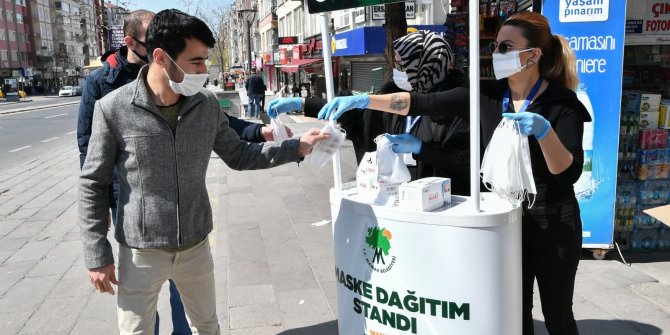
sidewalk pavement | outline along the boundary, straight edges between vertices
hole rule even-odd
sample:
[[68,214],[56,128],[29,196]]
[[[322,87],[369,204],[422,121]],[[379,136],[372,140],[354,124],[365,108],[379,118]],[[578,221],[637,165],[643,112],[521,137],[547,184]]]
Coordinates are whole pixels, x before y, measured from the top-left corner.
[[[234,172],[213,155],[207,174],[207,183],[215,224],[210,240],[214,257],[219,321],[224,335],[328,335],[337,333],[337,316],[331,224],[313,225],[318,221],[331,219],[328,189],[334,185],[330,165],[319,171],[305,162],[298,165],[294,163],[268,170]],[[3,334],[117,334],[115,296],[93,292],[82,258],[82,248],[77,223],[77,200],[78,154],[73,135],[71,144],[18,168],[0,172],[0,325]],[[670,332],[670,253],[634,254],[628,260],[635,263],[631,266],[623,265],[612,252],[604,261],[594,261],[586,251],[579,267],[574,298],[574,310],[582,335],[656,335]],[[166,285],[159,298],[160,334],[171,333],[169,298]],[[355,161],[351,143],[347,141],[342,150],[343,181],[354,180]],[[316,122],[295,122],[294,118],[282,114],[282,120],[298,134],[323,124]],[[545,334],[537,295],[535,304],[536,334]]]

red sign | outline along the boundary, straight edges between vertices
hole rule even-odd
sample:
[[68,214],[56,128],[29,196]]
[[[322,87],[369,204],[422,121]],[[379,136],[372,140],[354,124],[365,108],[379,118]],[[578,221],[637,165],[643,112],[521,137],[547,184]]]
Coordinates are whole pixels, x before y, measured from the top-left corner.
[[313,56],[315,55],[315,53],[319,54],[322,50],[322,41],[319,37],[319,39],[313,37],[308,40],[310,41],[305,44],[306,51],[308,55]]
[[278,44],[282,45],[291,44],[297,44],[298,42],[298,37],[296,36],[288,36],[286,37],[278,37]]
[[286,64],[288,63],[287,58],[287,50],[286,48],[282,48],[278,50],[280,51],[279,52],[280,56],[279,55],[280,64]]
[[292,52],[292,58],[293,60],[302,59],[302,47],[301,45],[297,45],[293,47]]

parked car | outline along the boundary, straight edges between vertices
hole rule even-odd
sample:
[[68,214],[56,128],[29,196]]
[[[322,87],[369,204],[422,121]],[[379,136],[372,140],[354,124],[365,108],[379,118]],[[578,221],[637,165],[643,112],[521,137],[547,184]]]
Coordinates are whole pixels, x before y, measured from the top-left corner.
[[73,86],[64,86],[60,89],[59,94],[60,97],[67,96],[75,96],[76,94],[76,92]]
[[73,87],[75,91],[75,95],[79,96],[82,95],[83,90],[81,86],[75,86]]

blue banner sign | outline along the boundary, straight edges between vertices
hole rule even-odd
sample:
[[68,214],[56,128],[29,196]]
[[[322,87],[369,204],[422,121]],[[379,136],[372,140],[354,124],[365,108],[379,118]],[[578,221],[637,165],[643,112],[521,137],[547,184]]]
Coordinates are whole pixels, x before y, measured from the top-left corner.
[[577,62],[577,70],[581,84],[577,90],[577,95],[592,116],[593,122],[585,123],[583,144],[585,156],[582,176],[574,186],[579,200],[583,225],[583,246],[587,248],[610,248],[613,240],[617,176],[618,146],[623,67],[624,35],[626,29],[637,30],[634,24],[627,26],[626,17],[626,0],[545,0],[542,7],[543,13],[548,19],[553,33],[564,36],[576,54]]

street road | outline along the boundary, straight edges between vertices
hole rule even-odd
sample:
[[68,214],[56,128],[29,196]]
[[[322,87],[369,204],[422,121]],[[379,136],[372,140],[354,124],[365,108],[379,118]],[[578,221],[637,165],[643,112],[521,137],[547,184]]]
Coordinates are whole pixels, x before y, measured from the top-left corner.
[[0,115],[0,173],[4,171],[31,161],[55,148],[60,148],[64,145],[76,142],[77,117],[79,104],[71,105],[4,115]]

